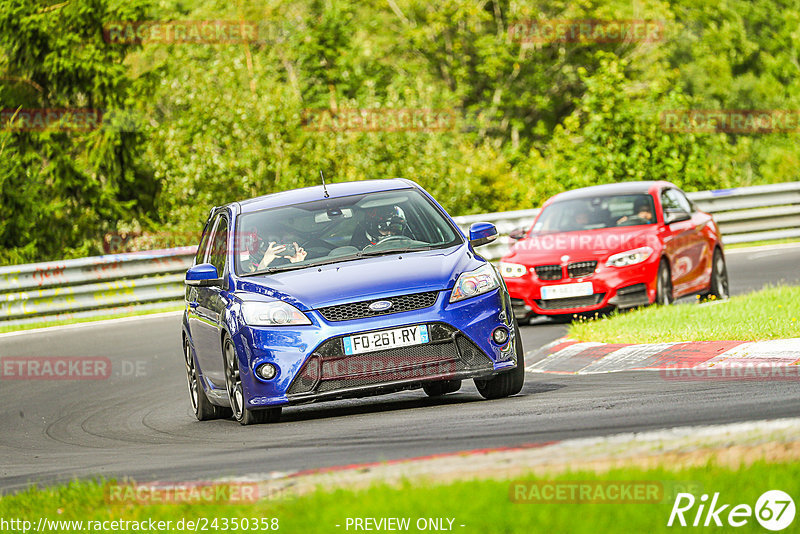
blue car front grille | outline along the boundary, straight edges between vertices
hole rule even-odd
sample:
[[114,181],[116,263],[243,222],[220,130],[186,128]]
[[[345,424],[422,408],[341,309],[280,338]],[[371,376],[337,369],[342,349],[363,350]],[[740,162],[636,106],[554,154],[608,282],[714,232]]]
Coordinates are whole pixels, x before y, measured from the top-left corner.
[[[327,320],[335,322],[359,319],[421,309],[433,306],[438,296],[438,291],[432,291],[372,300],[356,302],[322,308],[317,311]],[[370,304],[381,301],[391,302],[392,306],[387,309],[379,311],[374,311],[369,308]]]
[[332,338],[321,345],[307,361],[287,391],[288,396],[321,394],[341,390],[392,383],[436,378],[447,379],[448,375],[471,371],[492,371],[493,361],[473,343],[451,326],[440,323],[429,324],[430,343],[348,356],[344,355],[342,337]]

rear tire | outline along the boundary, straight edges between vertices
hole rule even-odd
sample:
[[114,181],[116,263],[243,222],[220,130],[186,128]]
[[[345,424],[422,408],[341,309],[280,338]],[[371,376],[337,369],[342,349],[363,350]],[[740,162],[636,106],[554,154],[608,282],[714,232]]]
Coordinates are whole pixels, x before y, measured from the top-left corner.
[[422,385],[424,392],[430,397],[437,397],[456,392],[462,387],[462,380],[446,380],[444,381],[433,382]]
[[515,321],[514,327],[515,341],[515,346],[517,357],[517,365],[515,369],[501,374],[489,380],[474,380],[476,387],[481,395],[488,400],[503,398],[519,393],[523,387],[525,375],[524,354],[519,329]]
[[240,424],[246,425],[277,422],[280,418],[282,407],[273,407],[254,410],[246,407],[246,401],[240,376],[238,357],[232,340],[226,335],[223,342],[223,351],[225,370],[226,386],[233,416]]
[[195,360],[193,356],[189,340],[185,336],[184,341],[184,352],[187,377],[191,404],[196,418],[200,421],[204,421],[225,418],[232,416],[232,411],[228,408],[215,405],[210,402],[205,393],[198,374]]
[[671,272],[668,263],[666,259],[662,259],[658,270],[656,288],[656,304],[663,305],[671,305],[674,301],[673,287],[671,277]]
[[705,298],[712,298],[722,300],[729,298],[729,283],[726,262],[719,248],[715,248],[713,258],[712,272],[709,291],[702,296]]

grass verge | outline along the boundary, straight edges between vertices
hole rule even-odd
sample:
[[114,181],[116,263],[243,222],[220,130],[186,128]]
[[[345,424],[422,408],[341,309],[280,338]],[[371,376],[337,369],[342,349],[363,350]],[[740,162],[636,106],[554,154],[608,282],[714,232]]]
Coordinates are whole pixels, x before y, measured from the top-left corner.
[[[272,527],[276,518],[280,533],[320,533],[356,531],[352,523],[348,526],[348,518],[409,518],[409,532],[419,532],[417,521],[444,518],[442,525],[456,532],[504,533],[555,532],[663,532],[675,530],[667,524],[677,493],[689,491],[697,498],[696,504],[685,516],[689,525],[694,521],[701,495],[719,493],[719,504],[731,504],[721,516],[724,527],[728,511],[737,504],[755,505],[760,495],[768,490],[779,489],[796,498],[800,493],[800,462],[772,463],[761,460],[744,469],[732,469],[709,463],[702,467],[640,469],[631,467],[615,469],[602,474],[591,471],[567,473],[543,479],[520,477],[515,480],[475,480],[444,484],[423,485],[407,482],[399,486],[377,485],[365,490],[318,490],[305,496],[266,500],[245,504],[194,504],[148,505],[107,502],[105,485],[101,482],[76,482],[48,489],[32,489],[0,499],[0,518],[30,521],[34,531],[40,517],[53,521],[82,521],[82,531],[89,530],[89,521],[170,521],[171,528],[160,531],[181,532],[175,526],[180,519],[201,523],[196,530],[205,531],[233,530],[233,519],[265,519]],[[637,502],[622,502],[616,491],[633,482],[662,489]],[[566,502],[557,498],[568,496],[576,483],[591,488],[593,498],[602,495],[607,502]],[[564,491],[548,499],[543,483],[559,482]],[[77,525],[47,523],[49,532],[74,532]],[[765,531],[752,515],[739,532]],[[513,502],[514,497],[538,497],[538,502]],[[527,483],[538,481],[537,491]],[[118,531],[138,531],[129,527]]]
[[616,312],[607,317],[574,322],[569,329],[569,337],[577,340],[610,343],[650,343],[684,341],[734,340],[750,341],[800,337],[800,286],[775,286],[743,295],[736,296],[724,301],[713,301],[697,305],[681,304],[670,306],[653,306],[621,313]]
[[0,322],[0,333],[4,333],[11,332],[56,326],[60,326],[81,323],[91,322],[152,314],[182,310],[184,306],[178,305],[174,305],[159,308],[111,313],[104,315],[80,318],[73,318],[49,322],[40,322],[24,324],[20,325],[4,326]]

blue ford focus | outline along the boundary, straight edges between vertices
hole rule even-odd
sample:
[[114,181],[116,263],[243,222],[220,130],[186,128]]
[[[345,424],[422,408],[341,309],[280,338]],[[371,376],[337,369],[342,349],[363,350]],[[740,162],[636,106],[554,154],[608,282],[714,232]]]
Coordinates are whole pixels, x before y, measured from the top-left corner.
[[519,393],[524,381],[523,349],[506,288],[495,267],[473,251],[498,236],[492,223],[474,223],[467,240],[445,211],[428,193],[410,180],[396,179],[333,184],[283,192],[213,208],[206,223],[193,266],[187,272],[182,334],[190,398],[199,421],[232,416],[242,424],[278,421],[283,406],[318,401],[367,396],[421,388],[431,397],[459,391],[463,379],[472,379],[483,398],[494,399]]

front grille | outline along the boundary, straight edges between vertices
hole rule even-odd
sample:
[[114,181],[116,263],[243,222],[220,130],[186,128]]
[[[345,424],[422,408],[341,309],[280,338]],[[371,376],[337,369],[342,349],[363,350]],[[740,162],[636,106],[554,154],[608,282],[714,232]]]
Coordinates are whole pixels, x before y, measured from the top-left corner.
[[565,298],[544,300],[540,299],[536,301],[538,306],[543,309],[548,310],[569,309],[593,306],[601,302],[605,294],[606,293],[595,293],[595,294],[587,296]]
[[[435,302],[438,295],[437,291],[411,294],[387,298],[356,302],[322,308],[318,310],[326,320],[334,322],[365,318],[421,309],[432,306]],[[373,311],[369,309],[369,305],[379,301],[388,301],[393,304],[389,309],[380,311]]]
[[582,262],[576,262],[569,264],[567,268],[569,277],[572,278],[579,278],[587,276],[593,274],[597,266],[597,261],[584,261]]
[[562,277],[562,267],[559,265],[541,265],[539,266],[535,266],[534,268],[538,278],[542,280],[560,280]]
[[440,323],[428,324],[430,342],[426,344],[403,347],[348,356],[344,355],[342,337],[333,338],[323,343],[307,361],[287,391],[288,396],[320,394],[361,387],[440,377],[444,379],[458,372],[474,370],[493,370],[493,361],[462,334],[448,325]]

